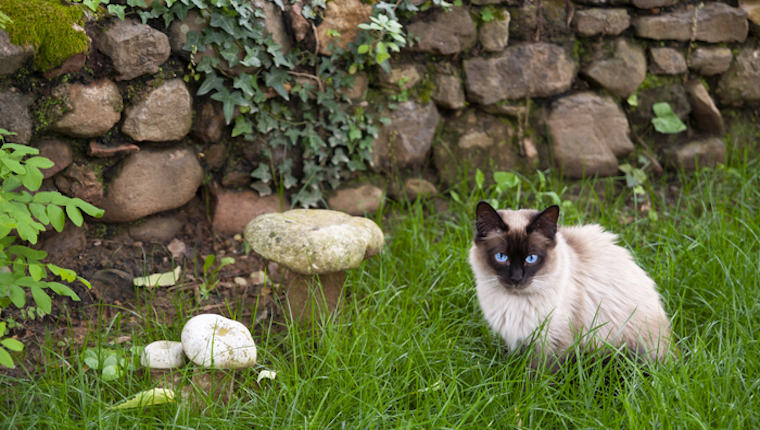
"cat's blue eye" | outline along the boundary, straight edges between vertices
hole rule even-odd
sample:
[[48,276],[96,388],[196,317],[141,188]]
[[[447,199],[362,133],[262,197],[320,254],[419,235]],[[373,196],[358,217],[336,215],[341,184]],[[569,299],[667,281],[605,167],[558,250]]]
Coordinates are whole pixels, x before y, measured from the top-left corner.
[[538,256],[534,254],[532,254],[525,258],[525,262],[529,264],[533,264],[537,262],[538,258]]
[[506,254],[502,253],[496,253],[494,256],[497,262],[502,263],[506,262],[508,260],[508,256]]

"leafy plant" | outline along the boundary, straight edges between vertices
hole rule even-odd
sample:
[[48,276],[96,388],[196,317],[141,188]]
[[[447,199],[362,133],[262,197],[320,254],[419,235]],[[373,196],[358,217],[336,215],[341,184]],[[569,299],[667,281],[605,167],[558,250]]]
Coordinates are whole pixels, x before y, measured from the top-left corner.
[[369,54],[370,64],[376,64],[389,74],[391,70],[389,60],[391,56],[389,50],[393,52],[400,52],[400,48],[407,46],[407,40],[404,34],[402,25],[396,20],[395,15],[389,15],[381,12],[374,16],[370,17],[371,23],[359,24],[358,28],[366,31],[364,41],[357,47],[357,53],[361,55]]
[[88,367],[98,371],[103,381],[111,381],[119,379],[125,376],[127,371],[135,371],[140,365],[139,361],[143,347],[136,347],[132,346],[127,350],[113,350],[105,348],[95,347],[85,349],[82,358],[84,362]]
[[[13,133],[0,128],[0,216],[0,311],[12,304],[21,309],[26,307],[27,289],[31,292],[36,308],[27,310],[26,316],[31,317],[48,315],[52,310],[52,300],[46,289],[78,301],[79,297],[70,287],[58,282],[44,280],[51,274],[66,282],[80,281],[89,288],[89,282],[77,275],[74,271],[39,262],[48,256],[44,251],[32,249],[22,244],[28,242],[35,245],[39,234],[50,224],[58,231],[62,231],[67,217],[77,226],[81,226],[84,220],[81,211],[96,217],[101,217],[104,211],[79,199],[73,199],[56,192],[40,192],[30,194],[40,188],[43,178],[40,168],[52,167],[53,163],[45,157],[37,156],[38,150],[27,146],[4,142],[4,137]],[[13,368],[12,357],[0,346],[0,364]],[[2,339],[0,344],[13,350],[6,342]],[[4,336],[5,325],[3,321],[0,337]],[[11,346],[18,346],[13,341]]]
[[[201,32],[189,31],[183,49],[194,54],[211,50],[213,55],[203,55],[201,59],[188,65],[190,78],[202,82],[197,92],[221,103],[227,123],[234,123],[232,136],[252,142],[261,137],[268,143],[263,152],[264,160],[257,165],[251,175],[254,180],[251,186],[262,195],[285,190],[298,190],[291,198],[293,204],[305,207],[315,206],[321,202],[324,190],[334,187],[357,170],[364,170],[371,159],[371,145],[378,133],[377,114],[351,105],[344,93],[354,83],[354,77],[344,72],[349,65],[355,65],[353,70],[363,66],[366,56],[358,53],[355,44],[344,49],[331,43],[327,46],[331,55],[320,55],[297,45],[285,52],[265,30],[262,11],[255,8],[251,3],[233,0],[174,0],[165,2],[152,1],[150,10],[134,10],[144,21],[161,18],[166,26],[176,19],[183,19],[190,10],[197,9],[208,24]],[[400,28],[395,20],[380,18],[380,11],[392,11],[395,5],[382,2],[375,5],[376,15],[372,35],[359,36],[379,55],[403,46]],[[294,163],[290,157],[274,158],[275,153],[291,154],[297,151],[303,153],[303,177],[296,179]],[[320,2],[311,2],[308,8],[304,6],[301,14],[308,19],[316,18],[325,5]],[[382,107],[372,106],[379,111]]]
[[652,108],[654,112],[655,116],[651,121],[656,131],[665,134],[676,134],[686,130],[686,126],[673,111],[668,102],[661,102],[659,103],[655,103]]
[[203,280],[199,288],[201,295],[201,300],[207,298],[209,293],[214,289],[219,282],[219,272],[224,266],[235,264],[235,259],[232,257],[223,257],[217,262],[215,255],[211,254],[205,258],[203,268]]

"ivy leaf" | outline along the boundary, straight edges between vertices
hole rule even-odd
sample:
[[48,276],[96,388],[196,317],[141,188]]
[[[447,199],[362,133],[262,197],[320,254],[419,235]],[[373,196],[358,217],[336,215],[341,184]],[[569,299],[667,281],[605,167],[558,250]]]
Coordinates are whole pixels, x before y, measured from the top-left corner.
[[272,88],[284,99],[289,101],[289,95],[284,85],[284,84],[288,79],[288,75],[286,71],[281,69],[275,69],[265,73],[265,85]]
[[252,122],[247,119],[244,115],[241,115],[236,118],[234,127],[231,134],[232,137],[236,137],[242,134],[253,134],[253,126]]
[[236,23],[235,19],[227,15],[222,14],[218,13],[212,13],[211,18],[209,23],[211,27],[220,28],[230,35],[234,35]]
[[263,51],[262,47],[256,46],[251,47],[249,46],[244,46],[245,52],[246,50],[246,55],[242,61],[239,62],[246,67],[261,67],[262,65],[261,58],[260,60],[259,56]]
[[252,98],[255,93],[255,90],[258,89],[257,80],[257,76],[252,76],[246,73],[242,73],[233,79],[233,86],[234,88],[242,90],[244,95],[248,98]]
[[116,15],[119,19],[123,21],[125,18],[125,12],[126,6],[122,5],[108,5],[108,10],[110,14]]
[[239,59],[238,55],[240,52],[238,46],[233,44],[226,48],[220,51],[220,55],[228,62],[231,67],[235,66],[239,63]]
[[257,168],[251,173],[251,177],[258,179],[262,182],[266,183],[270,182],[272,178],[270,168],[267,164],[263,163],[259,163]]
[[296,145],[298,141],[298,138],[301,136],[302,132],[298,129],[293,127],[286,130],[284,134],[289,138],[290,142],[292,145]]
[[271,54],[273,58],[276,67],[278,68],[284,65],[285,66],[291,69],[294,69],[294,66],[283,54],[281,45],[277,44],[273,40],[270,35],[267,41],[267,52]]
[[213,72],[209,73],[203,83],[198,90],[197,95],[204,95],[208,93],[213,90],[220,91],[224,88],[224,79],[218,76]]
[[251,182],[250,187],[253,189],[261,196],[266,196],[272,194],[272,190],[270,186],[260,181],[256,181],[252,183]]
[[220,91],[212,95],[211,94],[211,99],[219,101],[223,103],[223,111],[227,125],[231,123],[235,106],[247,106],[247,102],[243,97],[240,91],[229,92],[224,86]]

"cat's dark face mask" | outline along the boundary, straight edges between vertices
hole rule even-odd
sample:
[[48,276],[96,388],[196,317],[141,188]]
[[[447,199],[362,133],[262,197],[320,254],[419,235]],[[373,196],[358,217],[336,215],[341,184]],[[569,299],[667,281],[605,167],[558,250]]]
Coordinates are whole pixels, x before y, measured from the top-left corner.
[[477,232],[475,240],[475,244],[484,251],[489,266],[493,269],[501,284],[508,290],[521,290],[530,286],[532,280],[544,265],[550,252],[556,244],[555,240],[559,210],[559,206],[552,206],[541,212],[536,211],[531,217],[530,221],[525,228],[510,228],[498,212],[486,202],[479,202],[476,211],[476,224]]

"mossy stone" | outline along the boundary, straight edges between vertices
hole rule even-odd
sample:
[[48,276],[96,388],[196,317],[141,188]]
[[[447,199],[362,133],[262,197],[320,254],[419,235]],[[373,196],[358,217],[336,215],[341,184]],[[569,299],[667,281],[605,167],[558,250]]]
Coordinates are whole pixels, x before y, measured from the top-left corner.
[[83,30],[78,31],[72,26],[76,25],[83,29],[84,21],[82,10],[76,6],[65,6],[54,0],[2,0],[2,11],[13,21],[5,25],[13,45],[26,46],[30,45],[35,48],[34,65],[37,70],[46,71],[54,68],[73,55],[87,51],[89,46],[87,36]]

